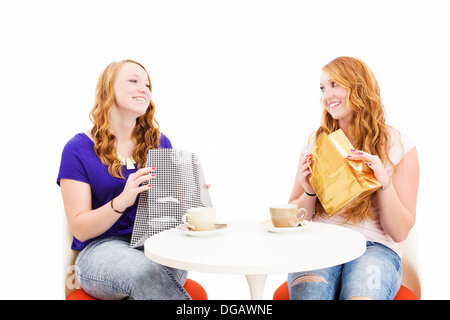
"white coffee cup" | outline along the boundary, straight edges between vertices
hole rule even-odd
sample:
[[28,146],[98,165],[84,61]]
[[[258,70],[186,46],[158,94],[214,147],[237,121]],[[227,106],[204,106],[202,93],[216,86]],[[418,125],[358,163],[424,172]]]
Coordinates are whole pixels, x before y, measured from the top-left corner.
[[270,210],[271,220],[274,227],[295,227],[300,226],[307,214],[307,210],[303,208],[299,208],[295,205],[291,204],[281,204],[279,205],[274,205],[270,206]]
[[182,218],[183,222],[187,227],[193,231],[209,231],[214,229],[216,213],[215,209],[211,207],[197,207],[188,209],[186,214]]

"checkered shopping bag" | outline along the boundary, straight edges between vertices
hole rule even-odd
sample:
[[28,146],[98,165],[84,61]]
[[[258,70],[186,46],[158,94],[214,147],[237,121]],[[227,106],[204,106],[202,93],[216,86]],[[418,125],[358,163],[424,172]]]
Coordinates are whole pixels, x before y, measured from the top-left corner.
[[210,197],[199,158],[195,153],[174,149],[151,149],[148,153],[146,167],[156,167],[156,177],[150,180],[152,187],[140,194],[139,197],[138,206],[130,246],[136,248],[144,245],[145,240],[156,233],[173,228],[182,223],[182,215],[186,213],[187,209],[194,207],[212,207],[212,203]]

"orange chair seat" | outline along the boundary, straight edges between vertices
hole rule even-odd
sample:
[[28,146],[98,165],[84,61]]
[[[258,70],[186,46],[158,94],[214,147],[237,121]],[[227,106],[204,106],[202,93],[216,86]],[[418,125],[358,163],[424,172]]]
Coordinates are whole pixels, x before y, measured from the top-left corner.
[[[289,291],[287,281],[286,281],[278,287],[273,296],[273,300],[289,300]],[[406,287],[402,285],[394,300],[418,300],[414,293],[411,290]]]
[[[193,280],[189,279],[187,279],[185,283],[184,288],[188,293],[190,296],[192,300],[206,300],[208,299],[207,294],[203,287],[197,282]],[[95,298],[86,293],[82,288],[80,288],[71,293],[67,298],[67,300],[99,300]]]
[[418,300],[418,299],[414,293],[409,289],[406,287],[402,285],[399,290],[394,300]]
[[187,291],[190,296],[192,300],[207,300],[208,298],[207,294],[204,288],[197,282],[191,279],[186,279],[186,281],[184,285],[184,289]]
[[99,300],[95,298],[86,293],[84,290],[80,288],[72,292],[67,298],[67,300]]

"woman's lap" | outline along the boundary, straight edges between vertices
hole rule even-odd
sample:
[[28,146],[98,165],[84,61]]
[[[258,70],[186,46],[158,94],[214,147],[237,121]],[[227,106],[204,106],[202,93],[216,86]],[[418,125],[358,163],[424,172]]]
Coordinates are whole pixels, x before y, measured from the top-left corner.
[[183,287],[187,275],[186,271],[163,266],[148,259],[142,250],[129,248],[129,237],[119,236],[97,240],[91,243],[78,254],[75,266],[77,277],[82,288],[89,294],[100,299],[135,299],[139,300],[158,299],[171,299],[178,300],[191,299]]
[[322,269],[303,272],[292,273],[288,275],[288,279],[289,291],[291,299],[348,299],[358,296],[363,296],[378,300],[385,299],[393,299],[400,288],[402,276],[401,271],[401,260],[395,252],[381,244],[372,242],[368,242],[366,251],[363,255],[356,259],[344,264]]

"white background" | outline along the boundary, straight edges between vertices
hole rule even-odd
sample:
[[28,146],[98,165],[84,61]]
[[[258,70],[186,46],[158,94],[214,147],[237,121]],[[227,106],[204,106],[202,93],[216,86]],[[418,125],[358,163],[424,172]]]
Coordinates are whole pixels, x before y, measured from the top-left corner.
[[[1,157],[2,161],[0,299],[62,299],[61,266],[61,227],[64,214],[60,190],[56,183],[62,148],[72,136],[91,127],[88,114],[93,104],[95,85],[101,71],[112,61],[128,58],[141,62],[150,73],[160,128],[171,140],[175,148],[196,152],[201,158],[207,180],[212,184],[211,197],[222,219],[267,219],[269,203],[287,201],[292,187],[301,146],[308,135],[318,127],[321,115],[319,81],[322,66],[337,56],[348,55],[363,59],[373,70],[380,84],[389,123],[415,139],[420,158],[421,176],[416,223],[420,239],[423,299],[449,299],[449,252],[447,244],[450,224],[448,156],[449,82],[448,1],[381,0],[371,1],[274,1],[171,1],[3,1],[0,5],[0,49]],[[249,299],[245,277],[191,273],[190,277],[202,283],[212,299]],[[270,275],[267,280],[265,298],[270,299],[275,288],[285,280],[285,275]]]

